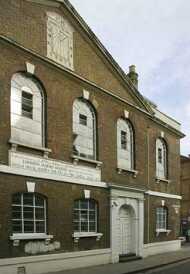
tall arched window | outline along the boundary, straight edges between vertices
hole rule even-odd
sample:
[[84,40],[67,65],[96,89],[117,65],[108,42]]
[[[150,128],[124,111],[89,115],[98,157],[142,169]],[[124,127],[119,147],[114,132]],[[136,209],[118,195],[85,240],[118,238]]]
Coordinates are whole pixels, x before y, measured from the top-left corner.
[[46,218],[47,220],[46,205],[46,200],[42,195],[35,193],[17,193],[13,195],[12,200],[12,230],[13,234],[20,234],[33,233],[45,233],[45,235],[47,231]]
[[74,208],[73,215],[74,213],[73,220],[74,228],[74,232],[97,232],[97,204],[94,200],[90,199],[80,199],[82,200],[78,200],[74,201]]
[[117,154],[118,168],[130,170],[134,169],[134,134],[133,129],[129,121],[123,119],[119,119],[117,122]]
[[16,142],[26,145],[41,147],[45,146],[44,135],[45,128],[44,121],[44,106],[45,102],[44,93],[42,88],[40,84],[37,80],[26,73],[17,73],[13,75],[11,82],[11,139]]
[[161,138],[158,138],[156,141],[156,177],[162,179],[166,179],[167,177],[168,172],[167,169],[167,156],[168,158],[167,151],[167,146],[165,140]]
[[76,155],[90,159],[96,159],[96,115],[94,110],[92,106],[88,102],[88,101],[81,99],[77,99],[74,101],[73,108],[73,151],[74,155]]

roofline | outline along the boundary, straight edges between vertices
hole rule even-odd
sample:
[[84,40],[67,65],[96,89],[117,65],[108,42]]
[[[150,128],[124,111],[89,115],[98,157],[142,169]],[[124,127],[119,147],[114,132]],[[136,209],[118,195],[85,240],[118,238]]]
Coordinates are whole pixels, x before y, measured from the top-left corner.
[[91,29],[85,21],[80,15],[71,3],[67,0],[49,0],[51,1],[55,1],[59,3],[64,5],[64,6],[72,15],[77,21],[79,24],[88,35],[91,41],[93,41],[97,47],[101,52],[107,60],[113,67],[128,87],[131,94],[133,96],[137,99],[138,99],[148,112],[153,113],[152,110],[145,100],[143,96],[134,85],[130,79],[126,74],[125,72],[116,61],[102,43],[96,35]]
[[6,42],[8,44],[28,53],[34,56],[44,62],[55,67],[60,70],[65,72],[83,82],[95,88],[100,90],[106,94],[107,94],[122,102],[143,113],[149,117],[152,120],[158,124],[162,125],[163,126],[181,138],[185,136],[182,132],[178,131],[162,121],[155,117],[150,113],[139,107],[131,103],[127,100],[103,88],[87,79],[84,78],[73,71],[61,65],[46,57],[41,55],[34,51],[25,47],[13,40],[5,36],[1,35],[0,36],[0,41]]

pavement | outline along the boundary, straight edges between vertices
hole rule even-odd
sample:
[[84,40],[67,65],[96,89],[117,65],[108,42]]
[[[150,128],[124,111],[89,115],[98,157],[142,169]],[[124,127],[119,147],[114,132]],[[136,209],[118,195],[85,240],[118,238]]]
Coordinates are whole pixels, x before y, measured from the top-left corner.
[[60,271],[62,272],[46,273],[49,274],[108,274],[106,273],[113,274],[129,274],[140,273],[153,269],[159,268],[164,266],[171,265],[177,262],[181,262],[185,261],[190,260],[190,244],[186,244],[182,246],[181,250],[173,252],[165,253],[148,257],[146,258],[134,261],[122,263],[112,264],[103,265],[99,266],[95,266],[84,268],[70,270]]

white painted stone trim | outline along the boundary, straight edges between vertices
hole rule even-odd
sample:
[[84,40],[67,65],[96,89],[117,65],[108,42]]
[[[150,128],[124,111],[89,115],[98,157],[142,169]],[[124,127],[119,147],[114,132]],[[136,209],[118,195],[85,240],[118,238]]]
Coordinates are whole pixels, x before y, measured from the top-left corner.
[[181,248],[181,241],[179,240],[174,240],[172,241],[165,241],[153,243],[145,244],[144,245],[143,257],[151,256],[152,255],[165,253],[180,250]]
[[119,212],[120,208],[124,205],[127,205],[132,207],[135,213],[135,232],[134,239],[135,243],[134,250],[137,255],[142,256],[143,254],[143,248],[144,226],[144,191],[140,190],[141,191],[137,191],[130,189],[129,189],[122,187],[119,188],[114,185],[109,187],[115,187],[110,189],[111,194],[110,192],[111,197],[110,202],[110,206],[111,232],[110,230],[111,236],[112,259],[112,263],[117,263],[119,260],[119,245],[118,241],[119,235],[118,227],[119,223]]
[[26,182],[27,187],[27,191],[33,193],[35,192],[35,182]]
[[182,198],[182,196],[171,194],[167,193],[157,192],[149,190],[150,191],[145,192],[145,194],[152,196],[154,196],[168,198],[181,200]]
[[4,165],[0,165],[0,172],[10,174],[25,176],[30,177],[36,178],[47,179],[54,181],[64,182],[68,183],[72,183],[80,185],[86,185],[98,187],[103,188],[108,188],[107,183],[103,182],[92,182],[84,181],[80,179],[76,179],[72,178],[68,179],[68,177],[52,175],[43,173],[38,173],[21,169],[11,167]]
[[42,233],[20,233],[16,234],[12,234],[14,235],[10,236],[10,240],[21,240],[36,239],[52,239],[53,237],[53,235],[49,235]]
[[17,267],[26,267],[26,274],[40,274],[50,272],[54,273],[59,271],[71,269],[98,265],[107,264],[111,262],[111,249],[99,249],[97,250],[92,250],[76,252],[72,252],[55,254],[45,255],[31,256],[14,258],[0,259],[0,273],[7,274],[17,274]]
[[26,68],[28,73],[34,74],[35,70],[35,65],[28,62],[26,62]]

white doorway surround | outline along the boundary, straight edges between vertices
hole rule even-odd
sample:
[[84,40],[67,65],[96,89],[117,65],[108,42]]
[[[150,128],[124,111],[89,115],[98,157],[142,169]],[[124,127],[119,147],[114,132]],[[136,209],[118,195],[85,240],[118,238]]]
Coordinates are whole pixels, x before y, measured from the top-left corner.
[[122,255],[135,254],[138,256],[143,256],[143,248],[144,226],[144,190],[126,187],[111,185],[111,239],[112,259],[112,263],[115,263],[119,261],[119,256]]

